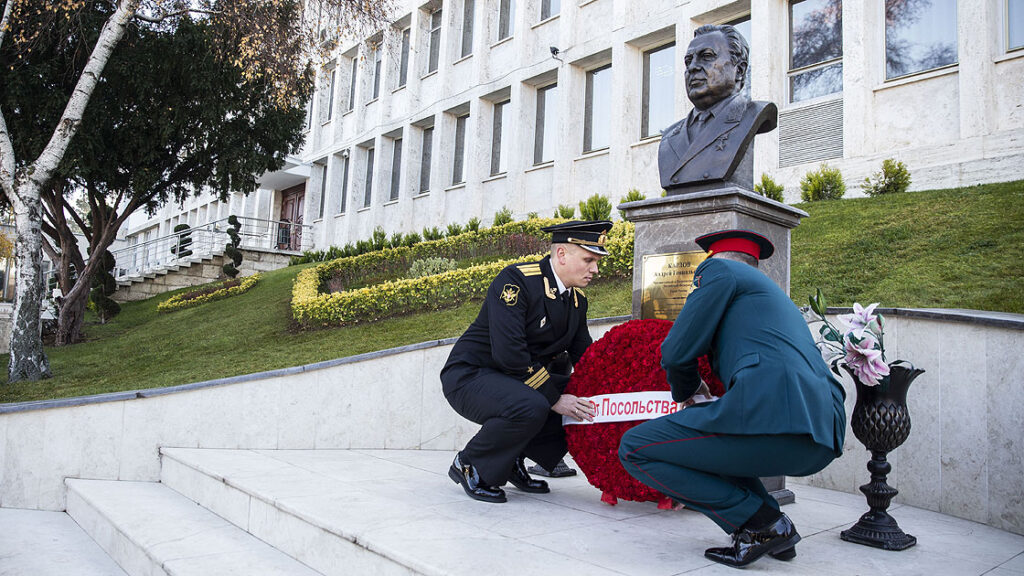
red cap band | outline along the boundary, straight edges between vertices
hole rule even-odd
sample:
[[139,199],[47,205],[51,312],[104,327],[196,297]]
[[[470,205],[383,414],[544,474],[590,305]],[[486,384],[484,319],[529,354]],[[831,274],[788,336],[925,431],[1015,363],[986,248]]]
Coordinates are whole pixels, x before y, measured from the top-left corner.
[[743,238],[726,238],[715,242],[709,247],[709,251],[714,252],[726,252],[726,251],[747,253],[756,259],[760,259],[761,248],[756,242]]

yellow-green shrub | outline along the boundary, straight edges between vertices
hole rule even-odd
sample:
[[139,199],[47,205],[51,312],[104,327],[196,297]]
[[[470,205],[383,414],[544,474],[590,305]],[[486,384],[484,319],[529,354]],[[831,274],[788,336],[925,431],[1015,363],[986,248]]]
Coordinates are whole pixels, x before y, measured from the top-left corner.
[[190,299],[185,299],[191,292],[186,292],[174,296],[158,304],[157,308],[159,312],[170,312],[182,309],[197,306],[209,302],[226,298],[244,293],[254,286],[260,280],[260,274],[253,274],[253,275],[243,278],[239,284],[232,287],[219,290]]

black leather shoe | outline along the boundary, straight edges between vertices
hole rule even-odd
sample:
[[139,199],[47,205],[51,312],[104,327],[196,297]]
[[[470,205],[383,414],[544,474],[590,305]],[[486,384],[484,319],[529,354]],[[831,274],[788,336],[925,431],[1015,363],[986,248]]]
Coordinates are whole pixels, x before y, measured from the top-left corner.
[[546,481],[533,479],[529,475],[526,470],[523,458],[518,458],[515,463],[509,481],[514,486],[520,490],[529,493],[549,493],[550,490]]
[[564,460],[560,460],[553,469],[549,471],[538,465],[534,465],[528,468],[528,472],[535,475],[556,478],[574,476],[578,473],[576,470],[569,467],[565,464]]
[[775,552],[769,553],[770,556],[778,560],[783,561],[789,561],[793,560],[797,556],[795,546],[788,549],[779,552]]
[[733,533],[733,546],[725,548],[710,548],[705,551],[705,557],[712,560],[732,567],[741,568],[752,563],[765,554],[769,554],[781,556],[783,560],[795,558],[795,544],[801,539],[791,520],[784,513],[780,518],[767,527],[757,530],[745,528]]
[[457,454],[449,470],[449,476],[456,484],[461,484],[467,495],[476,500],[494,503],[501,503],[506,502],[506,497],[504,491],[499,488],[486,485],[481,482],[478,472],[474,466],[462,464],[459,454]]

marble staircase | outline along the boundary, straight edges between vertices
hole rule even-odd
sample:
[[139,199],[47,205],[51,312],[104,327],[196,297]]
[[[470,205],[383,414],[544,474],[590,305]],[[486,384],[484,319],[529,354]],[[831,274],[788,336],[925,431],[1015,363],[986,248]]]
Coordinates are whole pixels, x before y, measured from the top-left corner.
[[[162,448],[160,483],[68,479],[67,513],[130,575],[212,576],[223,575],[449,575],[453,576],[558,574],[619,575],[733,574],[732,570],[704,559],[704,548],[725,544],[728,538],[702,516],[691,511],[659,511],[653,503],[621,502],[615,507],[599,502],[600,493],[581,476],[551,480],[551,494],[525,494],[506,486],[509,502],[503,506],[470,501],[446,474],[453,452],[420,450],[265,450]],[[897,554],[842,542],[837,533],[855,522],[865,508],[863,497],[798,484],[792,486],[798,500],[785,507],[803,536],[797,560],[786,563],[765,557],[747,572],[790,574],[860,574],[882,570],[890,574],[1015,576],[1024,573],[1024,537],[972,522],[898,504],[891,508],[906,530],[920,537],[919,546]]]

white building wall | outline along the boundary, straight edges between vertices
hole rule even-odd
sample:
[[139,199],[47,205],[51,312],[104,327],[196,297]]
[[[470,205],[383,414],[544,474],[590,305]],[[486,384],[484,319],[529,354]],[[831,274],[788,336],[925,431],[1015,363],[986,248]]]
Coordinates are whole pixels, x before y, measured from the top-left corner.
[[[366,239],[378,225],[390,235],[479,218],[486,225],[505,206],[519,219],[532,211],[549,217],[560,204],[576,205],[597,192],[616,204],[633,187],[650,197],[661,195],[656,159],[659,137],[641,138],[643,51],[675,41],[673,118],[682,118],[690,109],[683,84],[684,50],[697,26],[751,16],[751,97],[777,102],[782,116],[838,99],[842,102],[842,153],[826,161],[842,170],[851,197],[863,194],[858,185],[890,156],[903,161],[911,171],[915,190],[1024,179],[1024,50],[1006,51],[1006,0],[960,0],[956,3],[958,64],[886,82],[884,0],[843,2],[843,92],[796,104],[788,102],[789,4],[786,0],[563,0],[560,14],[539,23],[540,0],[517,0],[513,36],[497,40],[498,0],[476,0],[472,55],[460,58],[463,0],[399,1],[394,26],[370,38],[343,45],[325,69],[335,68],[334,94],[313,97],[312,123],[300,161],[313,167],[307,180],[304,222],[313,226],[314,249]],[[608,148],[583,153],[586,71],[611,63],[613,111]],[[756,138],[754,177],[766,172],[786,188],[786,200],[799,201],[799,179],[820,164],[819,160],[781,167],[779,130]],[[551,162],[533,165],[537,89],[558,82],[557,152]],[[503,127],[507,145],[506,173],[491,176],[490,164],[494,103],[508,94],[512,125]],[[278,219],[281,187],[230,200],[231,211],[254,217]],[[464,183],[452,184],[456,117],[468,111]],[[427,74],[430,12],[439,7],[443,12],[438,70]],[[423,127],[434,125],[429,192],[419,193]],[[392,145],[397,136],[403,141],[399,199],[390,201]],[[401,29],[410,27],[409,69],[406,86],[398,87]],[[372,98],[372,44],[382,47],[380,96]],[[366,152],[372,146],[375,155],[371,202],[365,207]],[[323,218],[318,218],[320,181],[324,174],[313,163],[326,163],[327,191]],[[341,158],[349,153],[346,208],[341,212]],[[348,111],[352,57],[357,59],[355,99]],[[197,199],[180,208],[198,213],[208,200]],[[161,211],[155,221],[169,222],[177,206]],[[329,98],[334,101],[330,120],[324,111]]]

